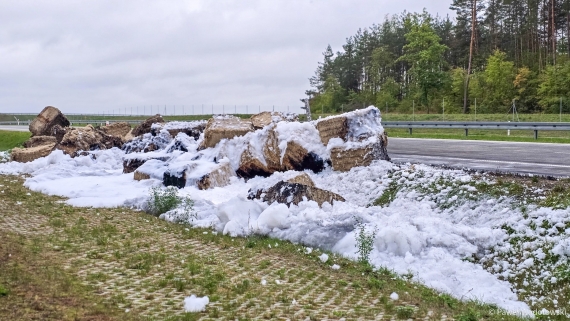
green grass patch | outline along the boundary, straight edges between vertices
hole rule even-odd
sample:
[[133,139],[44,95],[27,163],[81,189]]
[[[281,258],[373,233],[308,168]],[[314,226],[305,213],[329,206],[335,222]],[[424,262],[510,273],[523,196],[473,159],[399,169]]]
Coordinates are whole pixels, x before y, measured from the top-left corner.
[[463,129],[432,129],[414,128],[411,136],[408,129],[400,128],[384,128],[390,137],[403,138],[418,138],[441,139],[474,140],[502,141],[523,142],[556,143],[570,143],[570,131],[539,131],[537,140],[534,139],[534,132],[530,130],[511,130],[509,135],[507,135],[507,130],[469,130],[469,135],[465,137],[465,133]]
[[19,147],[23,146],[23,143],[28,140],[31,136],[30,132],[6,131],[0,130],[0,151],[4,151],[9,150],[15,147]]

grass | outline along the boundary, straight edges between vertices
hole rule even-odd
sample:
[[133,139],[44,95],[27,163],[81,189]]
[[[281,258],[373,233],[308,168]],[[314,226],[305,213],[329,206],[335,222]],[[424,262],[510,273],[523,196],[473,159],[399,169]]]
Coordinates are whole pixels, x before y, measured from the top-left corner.
[[386,128],[389,137],[408,138],[420,138],[443,139],[476,140],[501,141],[528,142],[555,143],[570,143],[570,132],[566,131],[539,131],[538,140],[534,140],[534,132],[529,130],[528,131],[520,130],[511,130],[508,136],[506,130],[469,130],[469,136],[465,136],[463,129],[413,129],[413,135],[409,134],[408,129],[398,128]]
[[24,142],[30,138],[31,134],[32,133],[26,132],[8,131],[4,131],[0,130],[0,151],[9,150],[15,147],[22,147]]
[[[3,193],[0,199],[0,208],[5,209],[0,218],[0,259],[9,262],[0,264],[0,284],[8,294],[0,297],[0,320],[45,319],[101,319],[192,320],[216,318],[233,320],[254,318],[303,320],[345,317],[349,319],[372,319],[380,313],[386,318],[404,319],[408,318],[440,320],[443,316],[458,317],[473,311],[486,320],[519,320],[514,316],[497,315],[495,307],[474,302],[465,302],[446,296],[384,269],[375,270],[370,267],[329,253],[330,260],[323,264],[318,258],[322,251],[314,250],[308,255],[302,246],[266,237],[233,238],[215,233],[208,229],[189,228],[185,225],[168,223],[145,213],[123,208],[100,209],[68,207],[60,198],[32,192],[23,187],[20,177],[0,176]],[[191,294],[208,295],[211,302],[202,313],[183,313],[182,299]],[[398,292],[401,298],[396,302],[388,298],[391,292]],[[340,270],[331,270],[331,264],[340,264]],[[37,317],[37,306],[41,306],[41,317]],[[268,285],[260,285],[263,278]],[[13,253],[8,260],[6,253]]]

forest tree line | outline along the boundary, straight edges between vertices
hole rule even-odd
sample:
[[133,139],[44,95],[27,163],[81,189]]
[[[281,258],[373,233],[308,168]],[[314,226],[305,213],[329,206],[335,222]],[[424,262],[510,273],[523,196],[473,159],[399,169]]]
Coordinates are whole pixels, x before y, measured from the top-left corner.
[[456,14],[455,18],[434,16],[425,11],[421,13],[404,13],[386,17],[383,22],[358,31],[336,52],[328,45],[314,75],[309,80],[312,88],[306,92],[310,96],[311,108],[316,112],[333,113],[373,105],[391,112],[413,112],[441,113],[445,103],[445,112],[478,113],[507,113],[514,103],[519,112],[538,113],[558,113],[561,105],[565,112],[570,112],[570,46],[568,40],[570,32],[570,0],[454,0],[450,7]]

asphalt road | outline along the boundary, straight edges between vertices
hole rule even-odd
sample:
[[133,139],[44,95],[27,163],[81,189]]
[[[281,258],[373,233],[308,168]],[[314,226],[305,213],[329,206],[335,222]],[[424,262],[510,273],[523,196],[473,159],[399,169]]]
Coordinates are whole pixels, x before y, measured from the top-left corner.
[[432,165],[444,165],[454,168],[461,168],[508,173],[530,174],[559,177],[570,177],[570,144],[532,143],[480,141],[400,138],[389,138],[388,152],[393,161],[397,163],[420,163]]
[[24,126],[10,125],[0,125],[0,130],[13,131],[29,131],[29,127],[28,125]]

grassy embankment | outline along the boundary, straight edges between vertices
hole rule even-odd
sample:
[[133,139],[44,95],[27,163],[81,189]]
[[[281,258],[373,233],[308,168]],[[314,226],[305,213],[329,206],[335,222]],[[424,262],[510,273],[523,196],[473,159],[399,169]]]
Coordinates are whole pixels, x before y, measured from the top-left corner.
[[26,132],[8,131],[4,131],[0,130],[0,151],[10,150],[15,147],[21,147],[24,142],[29,139],[32,133]]
[[[217,234],[207,229],[198,229],[159,220],[147,214],[124,208],[101,209],[69,207],[60,198],[29,191],[22,184],[22,178],[0,175],[1,195],[0,206],[3,210],[0,220],[0,320],[122,320],[129,319],[163,320],[234,319],[247,320],[255,318],[303,320],[338,319],[392,319],[440,320],[445,317],[460,320],[518,320],[515,316],[501,315],[495,307],[474,302],[462,302],[447,295],[438,293],[410,279],[411,275],[397,276],[387,269],[373,270],[365,264],[357,263],[329,253],[330,259],[324,263],[319,260],[320,250],[307,254],[303,246],[264,237],[234,238]],[[209,296],[211,302],[203,313],[183,313],[183,298],[192,294]],[[389,298],[393,291],[400,295],[396,301]],[[333,264],[339,264],[340,270],[330,269]]]

